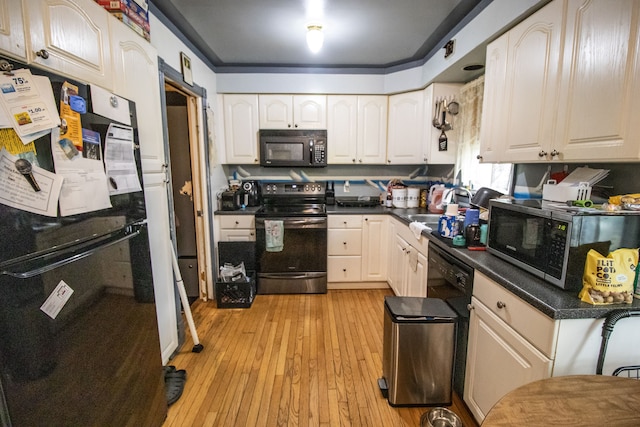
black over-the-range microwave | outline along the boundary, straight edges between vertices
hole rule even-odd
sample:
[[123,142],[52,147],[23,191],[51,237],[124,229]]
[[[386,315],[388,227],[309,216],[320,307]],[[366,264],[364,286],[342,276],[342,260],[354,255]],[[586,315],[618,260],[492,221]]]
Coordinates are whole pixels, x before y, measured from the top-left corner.
[[540,200],[517,200],[491,200],[490,205],[487,250],[491,253],[563,289],[579,289],[582,285],[582,279],[587,253],[591,248],[606,256],[610,252],[620,248],[640,248],[640,212],[627,211],[621,212],[607,212],[596,209],[570,207],[565,204]]
[[259,130],[260,152],[260,165],[268,167],[323,167],[327,166],[327,131],[323,130],[292,129],[290,130]]

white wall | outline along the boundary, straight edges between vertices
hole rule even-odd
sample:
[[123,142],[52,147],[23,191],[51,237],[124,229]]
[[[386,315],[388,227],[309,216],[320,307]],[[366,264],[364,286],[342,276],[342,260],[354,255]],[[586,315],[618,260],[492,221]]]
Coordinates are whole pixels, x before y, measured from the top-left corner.
[[[180,53],[183,52],[191,59],[193,82],[206,90],[208,106],[213,112],[213,118],[214,122],[222,120],[222,111],[218,111],[216,100],[217,89],[217,76],[198,56],[177,37],[158,19],[150,13],[151,37],[151,44],[158,50],[158,56],[174,69],[180,71],[181,65]],[[216,141],[214,129],[209,129],[213,137],[213,143],[209,145],[210,183],[213,194],[208,197],[215,197],[215,191],[219,188],[227,185],[227,179],[218,159],[223,152],[223,140]],[[215,210],[215,199],[213,199],[214,208]]]

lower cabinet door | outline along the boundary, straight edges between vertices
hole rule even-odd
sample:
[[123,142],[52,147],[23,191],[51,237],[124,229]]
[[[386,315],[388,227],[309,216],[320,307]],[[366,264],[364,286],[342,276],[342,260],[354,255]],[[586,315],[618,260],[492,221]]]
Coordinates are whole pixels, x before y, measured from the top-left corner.
[[534,347],[525,339],[494,314],[479,300],[473,297],[470,324],[464,394],[464,400],[477,421],[481,423],[490,409],[507,393],[520,386],[533,381],[550,377],[552,368],[552,361]]

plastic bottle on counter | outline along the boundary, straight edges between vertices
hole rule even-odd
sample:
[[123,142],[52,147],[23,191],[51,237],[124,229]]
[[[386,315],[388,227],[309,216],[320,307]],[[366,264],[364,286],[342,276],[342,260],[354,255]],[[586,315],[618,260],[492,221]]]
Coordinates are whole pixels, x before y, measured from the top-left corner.
[[385,207],[391,208],[392,206],[393,208],[393,199],[392,194],[391,192],[387,192],[385,203]]

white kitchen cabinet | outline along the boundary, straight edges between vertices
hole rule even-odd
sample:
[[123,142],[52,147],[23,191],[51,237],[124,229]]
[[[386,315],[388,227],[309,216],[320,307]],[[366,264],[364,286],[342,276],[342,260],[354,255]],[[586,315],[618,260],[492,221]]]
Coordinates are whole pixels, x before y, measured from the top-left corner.
[[223,96],[224,116],[224,129],[225,141],[226,163],[233,164],[259,164],[259,140],[258,136],[260,127],[259,123],[258,100],[258,95],[254,94],[226,94]]
[[23,6],[21,0],[0,0],[0,52],[4,55],[23,61],[27,60],[24,26],[23,21]]
[[216,233],[214,234],[218,237],[217,241],[256,241],[255,222],[255,215],[216,215],[215,218],[214,225]]
[[165,153],[163,141],[162,122],[162,116],[157,51],[153,46],[123,23],[113,17],[109,20],[113,63],[113,74],[119,77],[114,81],[114,92],[136,103],[136,109],[143,173],[165,173]]
[[388,164],[424,164],[423,150],[424,116],[424,90],[402,93],[389,96],[388,127],[387,160]]
[[[459,102],[459,92],[462,85],[458,84],[431,84],[424,91],[424,116],[423,125],[424,129],[423,140],[423,162],[430,164],[455,164],[457,151],[457,145],[456,136],[458,133],[456,127],[457,115],[446,114],[447,121],[451,123],[453,127],[451,130],[446,132],[447,138],[447,150],[441,151],[439,147],[440,130],[433,126],[433,120],[436,110],[436,102],[444,98],[448,102],[455,101]],[[439,120],[442,121],[442,111],[439,115]]]
[[386,270],[387,264],[386,260],[387,252],[386,246],[388,219],[387,215],[329,215],[328,220],[328,282],[332,283],[345,282],[385,282],[387,278]]
[[328,138],[331,142],[331,148],[328,155],[328,164],[384,164],[386,159],[387,131],[387,96],[381,95],[328,95],[327,100],[327,128]]
[[396,296],[410,296],[423,297],[427,296],[428,239],[420,235],[420,239],[416,239],[408,226],[395,219],[391,219],[389,224],[389,237],[391,240],[389,273],[388,276],[388,284],[393,289]]
[[634,161],[640,159],[640,123],[637,119],[637,112],[640,108],[640,40],[637,35],[640,24],[640,2],[636,0],[623,0],[612,2],[604,2],[580,0],[569,0],[565,30],[564,53],[560,82],[557,130],[554,147],[559,153],[555,159],[565,160]]
[[362,281],[379,281],[383,282],[387,280],[388,252],[388,227],[389,219],[387,215],[362,215]]
[[556,113],[559,67],[561,58],[562,28],[564,13],[564,1],[556,0],[541,9],[495,41],[487,47],[487,72],[485,78],[485,91],[481,129],[481,141],[480,154],[482,161],[527,162],[548,161],[553,159],[553,133],[556,122]]
[[487,47],[485,86],[481,135],[480,159],[484,162],[511,162],[515,163],[599,161],[634,161],[640,159],[640,125],[632,113],[640,107],[640,42],[637,38],[637,29],[640,24],[640,2],[628,0],[609,3],[584,0],[554,0],[495,41]]
[[278,94],[267,94],[263,95],[259,95],[259,129],[327,129],[327,99],[326,95],[300,95]]
[[113,90],[114,77],[112,65],[109,26],[110,14],[95,2],[90,0],[44,0],[28,2],[29,7],[24,7],[25,33],[29,35],[27,47],[27,62],[36,64],[40,67],[83,81],[99,85],[107,89]]

